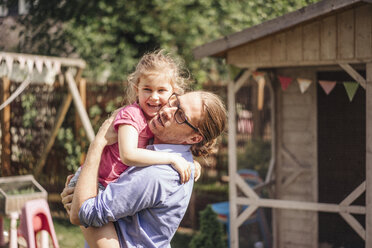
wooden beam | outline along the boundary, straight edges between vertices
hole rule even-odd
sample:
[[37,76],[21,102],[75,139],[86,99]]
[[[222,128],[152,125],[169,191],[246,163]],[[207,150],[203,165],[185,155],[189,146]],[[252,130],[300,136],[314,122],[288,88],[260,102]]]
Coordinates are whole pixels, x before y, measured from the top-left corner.
[[76,109],[77,109],[79,116],[82,122],[84,128],[86,132],[88,139],[92,142],[95,136],[94,131],[90,122],[88,115],[80,97],[79,91],[78,91],[75,80],[70,70],[67,70],[65,74],[69,89],[72,95]]
[[366,214],[366,243],[365,247],[367,248],[372,247],[372,61],[366,65],[367,82],[366,83],[366,209],[367,207]]
[[344,219],[354,230],[364,241],[366,238],[366,232],[362,225],[355,219],[352,215],[344,213],[340,213],[340,214]]
[[234,89],[234,93],[235,93],[241,88],[244,83],[246,83],[249,78],[252,74],[253,70],[251,69],[245,71],[244,72],[238,80],[236,81]]
[[37,163],[35,167],[34,172],[35,177],[39,176],[45,164],[48,155],[55,141],[55,139],[62,124],[66,115],[72,100],[72,96],[69,92],[64,98],[63,102],[59,108],[55,122],[52,130],[43,152]]
[[[235,85],[233,81],[230,81],[228,84],[228,138],[228,170],[230,178],[234,178],[237,170],[236,137],[236,116],[235,89]],[[238,248],[239,244],[238,228],[236,224],[237,222],[237,206],[236,201],[237,195],[237,191],[235,183],[231,180],[229,184],[229,197],[230,227],[229,226],[230,232],[230,248]]]
[[241,226],[257,209],[259,207],[255,206],[250,206],[244,210],[238,217],[237,222],[237,227]]
[[366,80],[353,68],[348,64],[346,63],[339,63],[340,67],[341,67],[354,79],[365,89],[366,87]]
[[366,188],[366,183],[365,181],[360,185],[351,193],[339,204],[342,205],[347,206],[349,205],[357,199],[361,194],[365,192]]
[[[2,132],[1,141],[2,146],[1,151],[1,176],[10,176],[11,174],[11,141],[10,126],[10,122],[11,110],[10,105],[7,105],[1,112],[1,134]],[[7,77],[3,77],[2,80],[1,94],[1,98],[0,98],[2,103],[6,101],[9,98],[10,94],[10,81]]]
[[365,214],[366,214],[366,207],[364,206],[350,205],[352,206],[341,206],[337,204],[319,203],[314,202],[292,201],[288,200],[266,199],[253,199],[242,197],[238,197],[236,201],[241,205],[252,205],[260,207],[264,207],[284,209],[314,211],[324,212],[339,213]]
[[236,184],[242,191],[246,196],[251,198],[254,199],[258,199],[259,197],[255,192],[241,177],[238,173],[235,173],[235,175],[234,179],[231,183],[237,182],[236,183]]

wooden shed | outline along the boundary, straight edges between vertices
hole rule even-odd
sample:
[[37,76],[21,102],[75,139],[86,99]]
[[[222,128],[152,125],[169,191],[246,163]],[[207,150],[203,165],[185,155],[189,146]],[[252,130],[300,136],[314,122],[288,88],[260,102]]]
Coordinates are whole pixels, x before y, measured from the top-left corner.
[[[230,183],[229,190],[230,212],[230,248],[239,247],[238,227],[259,207],[272,208],[273,215],[272,222],[273,247],[284,248],[317,248],[321,242],[332,247],[372,248],[372,0],[324,0],[296,11],[208,43],[194,49],[195,58],[210,56],[224,58],[228,64],[242,69],[241,77],[228,82],[229,138],[229,171]],[[237,173],[236,136],[236,119],[235,96],[241,86],[257,71],[261,72],[271,90],[272,108],[272,158],[265,184],[274,184],[273,199],[261,198],[247,185]],[[346,86],[349,81],[359,86],[351,95]],[[242,205],[250,205],[241,214],[237,208]],[[238,189],[244,193],[243,197],[237,194]]]

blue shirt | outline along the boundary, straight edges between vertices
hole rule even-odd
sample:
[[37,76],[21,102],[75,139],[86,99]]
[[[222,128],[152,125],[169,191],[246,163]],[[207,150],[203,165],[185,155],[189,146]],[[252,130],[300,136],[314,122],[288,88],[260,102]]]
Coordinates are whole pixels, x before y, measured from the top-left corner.
[[173,153],[177,153],[191,163],[192,173],[189,181],[184,184],[180,184],[180,178],[178,172],[169,165],[154,165],[146,167],[130,167],[120,176],[116,182],[110,183],[104,191],[99,192],[96,197],[86,200],[80,209],[79,214],[80,221],[85,227],[90,226],[99,227],[111,221],[115,224],[121,247],[170,247],[170,242],[178,227],[186,211],[191,195],[193,186],[194,170],[193,158],[190,150],[190,145],[178,145],[159,144],[147,146],[147,149]]

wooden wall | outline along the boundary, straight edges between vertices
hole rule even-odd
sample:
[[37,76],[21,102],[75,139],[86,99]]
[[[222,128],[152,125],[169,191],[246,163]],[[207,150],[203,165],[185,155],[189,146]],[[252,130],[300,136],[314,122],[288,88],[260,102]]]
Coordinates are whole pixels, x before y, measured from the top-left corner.
[[227,56],[228,63],[241,67],[274,67],[281,66],[334,64],[341,61],[349,63],[358,63],[368,61],[372,58],[372,4],[365,4],[356,6],[351,9],[347,9],[336,14],[319,18],[308,23],[304,23],[286,30],[246,44],[228,51]]
[[[277,84],[276,96],[277,130],[277,145],[276,184],[276,199],[299,201],[314,202],[318,202],[317,159],[317,128],[316,85],[314,82],[305,93],[302,95],[295,80],[286,91],[281,90],[278,81]],[[286,210],[275,210],[274,219],[275,241],[276,247],[297,248],[313,248],[317,247],[318,239],[318,217],[317,212]],[[316,78],[316,72],[312,69],[282,69],[277,71],[277,74],[294,78],[303,77],[311,79],[315,82]]]

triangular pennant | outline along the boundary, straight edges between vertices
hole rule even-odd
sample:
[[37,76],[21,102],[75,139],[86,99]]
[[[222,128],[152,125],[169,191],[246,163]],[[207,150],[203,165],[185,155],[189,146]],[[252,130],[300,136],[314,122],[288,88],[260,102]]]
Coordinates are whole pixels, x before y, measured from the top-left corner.
[[309,79],[299,78],[297,78],[297,81],[299,85],[300,90],[302,94],[305,93],[311,84],[313,82]]
[[278,78],[281,84],[282,89],[285,90],[286,90],[291,83],[292,82],[292,78],[288,77],[280,76],[278,76]]
[[28,71],[31,72],[33,71],[34,61],[31,59],[27,59],[26,63],[27,65]]
[[59,74],[61,71],[61,63],[58,61],[54,61],[53,65],[53,69],[56,74]]
[[1,53],[0,55],[0,64],[1,64],[3,56],[2,55]]
[[18,57],[19,66],[21,70],[24,69],[26,61],[27,60],[23,57]]
[[43,67],[43,61],[40,59],[36,59],[35,64],[35,66],[38,72],[41,73],[42,73]]
[[333,90],[336,84],[336,81],[331,81],[319,80],[319,83],[327,95]]
[[8,75],[10,75],[12,71],[13,65],[13,61],[14,61],[13,57],[9,56],[5,56],[6,65],[8,70]]
[[349,98],[350,102],[352,101],[354,97],[359,86],[359,83],[353,82],[343,82],[344,86]]
[[44,62],[45,66],[49,72],[52,68],[52,64],[51,60],[45,60]]

